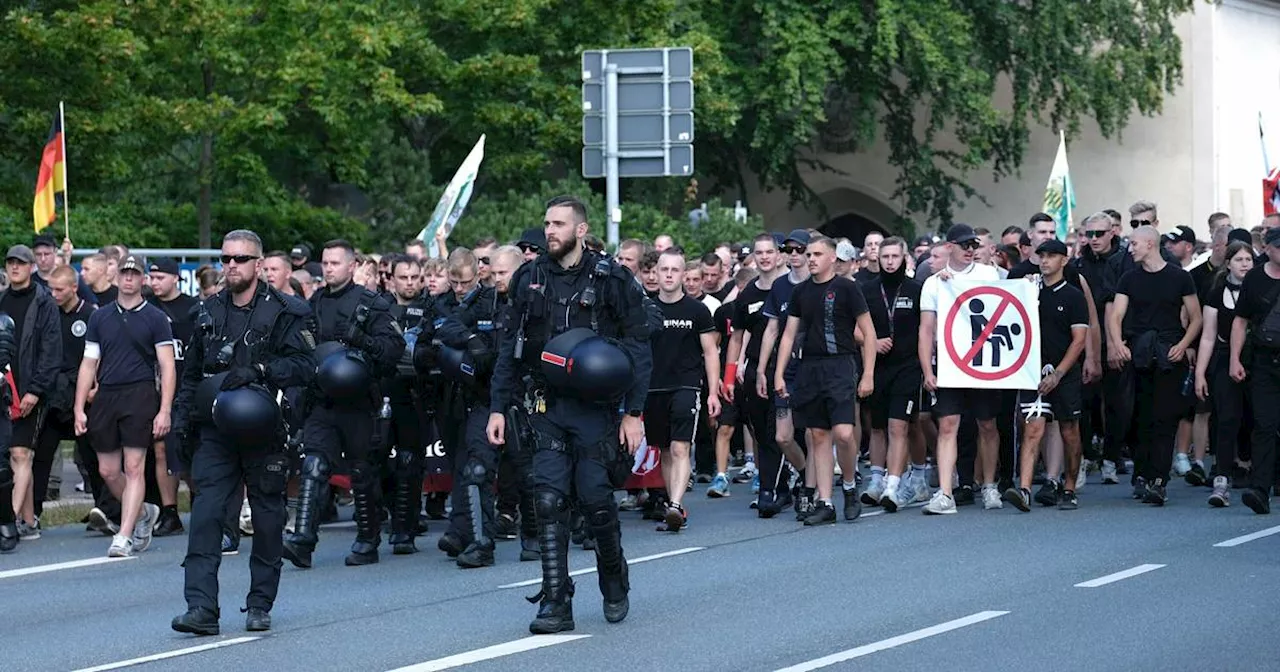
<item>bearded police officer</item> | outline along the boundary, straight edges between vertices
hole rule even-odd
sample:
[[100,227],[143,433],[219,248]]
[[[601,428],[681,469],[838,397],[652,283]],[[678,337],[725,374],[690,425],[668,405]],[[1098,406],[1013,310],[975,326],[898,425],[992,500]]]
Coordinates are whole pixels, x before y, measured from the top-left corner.
[[381,511],[378,496],[380,474],[386,457],[385,442],[390,433],[390,404],[382,396],[381,378],[393,376],[406,345],[385,299],[352,281],[357,264],[353,246],[345,240],[334,240],[323,245],[322,264],[326,288],[313,294],[310,301],[318,327],[320,344],[316,350],[316,386],[308,402],[312,407],[303,430],[304,453],[295,532],[284,541],[284,555],[297,567],[310,568],[318,534],[320,497],[334,466],[343,456],[350,470],[357,536],[345,563],[350,567],[378,562]]
[[258,280],[263,244],[256,233],[239,229],[225,235],[220,254],[228,286],[196,308],[196,328],[185,354],[186,364],[176,403],[174,426],[199,496],[194,498],[185,566],[185,595],[189,610],[172,621],[174,631],[202,635],[219,635],[218,573],[225,504],[232,495],[247,487],[256,534],[250,561],[251,584],[246,603],[246,630],[267,631],[281,573],[281,542],[286,517],[284,496],[290,456],[284,452],[286,430],[278,400],[287,389],[308,385],[315,370],[309,306],[298,299],[284,295]]
[[546,253],[519,268],[511,282],[512,301],[500,328],[500,347],[492,380],[488,439],[495,445],[503,445],[508,429],[504,412],[519,397],[529,415],[535,446],[533,465],[539,543],[543,574],[542,590],[530,601],[541,601],[539,612],[528,628],[536,635],[574,629],[571,583],[567,563],[570,498],[574,494],[595,539],[598,572],[606,620],[614,624],[627,617],[629,585],[613,491],[622,485],[644,429],[641,420],[652,366],[648,320],[641,289],[626,269],[582,246],[588,230],[585,205],[573,197],[559,197],[549,202],[545,217]]

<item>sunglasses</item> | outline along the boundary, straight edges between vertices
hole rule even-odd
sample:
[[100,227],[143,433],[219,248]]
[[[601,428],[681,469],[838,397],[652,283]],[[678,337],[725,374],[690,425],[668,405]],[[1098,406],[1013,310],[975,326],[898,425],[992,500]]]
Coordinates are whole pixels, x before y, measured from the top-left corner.
[[536,253],[540,251],[538,247],[533,245],[526,244],[518,246],[522,253],[534,252]]
[[1110,230],[1097,231],[1099,230],[1088,230],[1084,232],[1085,237],[1093,239],[1100,238],[1106,235]]
[[782,249],[783,252],[789,254],[793,254],[797,253],[802,254],[806,251],[806,246],[784,246]]
[[961,249],[968,250],[975,250],[979,249],[982,245],[980,241],[976,240],[972,240],[957,244]]
[[228,264],[234,262],[239,265],[246,264],[252,261],[259,259],[259,257],[255,255],[227,255],[221,255],[220,259],[223,264]]
[[1131,227],[1136,229],[1141,226],[1148,225],[1152,225],[1152,220],[1132,219],[1130,222]]
[[478,263],[484,265],[490,265],[490,257],[485,256],[485,257],[478,257]]

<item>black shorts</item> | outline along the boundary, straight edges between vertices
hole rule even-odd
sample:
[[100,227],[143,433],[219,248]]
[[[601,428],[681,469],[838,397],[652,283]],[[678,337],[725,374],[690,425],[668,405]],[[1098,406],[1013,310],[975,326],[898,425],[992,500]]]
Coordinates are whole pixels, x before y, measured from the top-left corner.
[[858,366],[852,356],[803,359],[797,373],[792,402],[797,413],[803,420],[805,427],[825,430],[841,424],[856,425],[856,413],[858,374]]
[[745,395],[754,394],[754,390],[748,390],[744,384],[736,386],[735,391],[734,401],[730,403],[721,398],[721,411],[716,420],[718,427],[737,427],[746,416],[745,405]]
[[99,453],[109,453],[118,451],[125,447],[150,449],[154,442],[152,431],[154,420],[159,408],[159,396],[153,380],[123,385],[101,386],[88,412],[88,435],[92,448]]
[[918,363],[911,361],[876,368],[874,392],[865,404],[871,429],[886,429],[889,420],[913,421],[920,408],[920,404],[922,377]]
[[970,416],[979,421],[993,420],[997,415],[1004,390],[953,388],[938,388],[934,396],[932,414],[935,419],[951,416]]
[[1075,367],[1066,373],[1055,388],[1046,395],[1042,396],[1035,390],[1018,390],[1018,410],[1025,420],[1043,419],[1047,422],[1062,421],[1080,421],[1083,410],[1083,381],[1080,367]]
[[645,437],[648,444],[661,449],[668,449],[672,442],[692,443],[695,439],[701,403],[701,392],[694,390],[677,390],[668,392],[650,392],[647,398],[644,414]]
[[10,446],[35,449],[42,429],[46,422],[47,408],[43,403],[38,403],[27,416],[12,420],[12,433]]

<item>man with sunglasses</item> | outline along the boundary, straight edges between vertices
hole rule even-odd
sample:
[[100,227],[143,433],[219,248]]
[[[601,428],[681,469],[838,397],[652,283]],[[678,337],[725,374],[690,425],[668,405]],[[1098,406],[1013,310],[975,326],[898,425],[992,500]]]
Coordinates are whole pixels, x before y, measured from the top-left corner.
[[[406,346],[386,299],[352,282],[357,264],[353,245],[341,238],[324,244],[321,260],[326,288],[316,291],[310,300],[318,331],[317,339],[330,353],[317,363],[316,385],[310,392],[307,404],[312,408],[304,426],[306,456],[302,466],[298,513],[294,532],[284,543],[284,554],[296,567],[309,568],[318,538],[321,496],[334,466],[344,459],[350,470],[357,536],[345,563],[350,567],[378,562],[381,509],[377,487],[385,461],[384,446],[374,444],[387,438],[379,429],[378,415],[382,400],[382,379],[393,374]],[[356,367],[342,366],[344,359],[357,360],[365,375],[346,380]]]
[[[302,300],[282,294],[259,279],[262,240],[250,230],[235,230],[223,237],[221,258],[228,285],[198,308],[197,329],[186,349],[184,373],[175,401],[174,428],[199,495],[193,499],[185,567],[185,594],[188,610],[171,621],[174,631],[199,635],[216,635],[220,632],[217,576],[221,560],[220,546],[226,502],[247,487],[255,531],[250,568],[251,581],[246,603],[246,630],[263,632],[271,628],[270,612],[276,599],[281,572],[281,546],[286,515],[285,500],[289,459],[278,436],[269,435],[252,444],[229,436],[213,422],[212,398],[224,391],[254,388],[273,399],[277,393],[306,387],[315,372],[311,309]],[[224,374],[219,389],[197,389],[217,383],[216,374]]]
[[490,261],[491,262],[492,255],[498,246],[496,239],[488,236],[477,241],[472,251],[478,264],[477,280],[480,285],[489,286],[492,284]]
[[546,244],[546,239],[544,231],[538,227],[524,230],[516,246],[522,254],[524,262],[531,261],[544,251]]

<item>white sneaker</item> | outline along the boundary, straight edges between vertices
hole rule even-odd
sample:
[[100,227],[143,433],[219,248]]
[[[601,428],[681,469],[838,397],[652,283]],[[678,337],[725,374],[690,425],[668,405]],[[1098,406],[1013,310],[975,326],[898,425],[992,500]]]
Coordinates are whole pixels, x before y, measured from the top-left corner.
[[143,552],[148,549],[152,539],[152,531],[158,519],[160,511],[158,506],[148,503],[143,503],[142,512],[134,527],[131,543],[133,552]]
[[939,490],[929,501],[923,508],[924,515],[933,515],[956,514],[956,506],[953,497]]
[[884,495],[886,491],[885,479],[877,474],[873,476],[870,483],[861,494],[861,503],[873,506],[878,504]]
[[998,491],[997,487],[992,484],[987,484],[982,487],[982,495],[984,510],[1003,509],[1003,500]]
[[1116,465],[1113,461],[1108,460],[1104,460],[1101,467],[1102,481],[1103,484],[1115,484],[1119,483]]
[[633,511],[638,509],[639,505],[637,496],[632,494],[627,494],[620,502],[618,506],[620,511]]
[[116,558],[129,557],[134,554],[134,545],[131,539],[116,533],[108,550],[107,557]]
[[909,479],[911,497],[906,499],[905,504],[922,503],[929,502],[933,494],[928,482],[925,478],[913,478]]
[[1078,493],[1087,483],[1087,477],[1090,465],[1090,461],[1082,458],[1075,483],[1075,491]]
[[[880,495],[878,502],[888,512],[892,513],[897,511],[901,504],[898,500],[899,495],[898,484],[907,485],[900,482],[897,484],[891,485],[886,484]],[[889,503],[888,507],[885,503]]]
[[1191,468],[1190,460],[1186,453],[1176,453],[1173,462],[1173,470],[1178,477],[1183,477]]
[[243,535],[250,536],[254,535],[251,509],[247,498],[243,500],[239,516],[239,527]]

